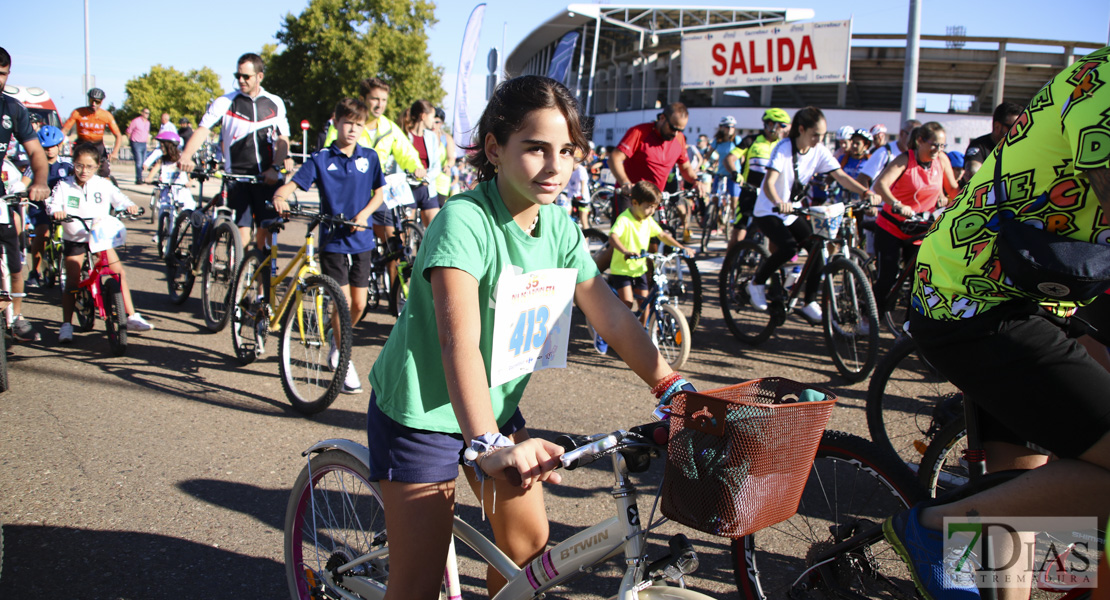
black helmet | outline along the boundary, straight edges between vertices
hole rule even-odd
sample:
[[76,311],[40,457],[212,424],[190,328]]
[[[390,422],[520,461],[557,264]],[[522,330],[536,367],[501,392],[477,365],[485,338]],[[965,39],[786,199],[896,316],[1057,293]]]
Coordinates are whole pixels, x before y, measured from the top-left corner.
[[99,88],[93,88],[88,91],[88,97],[93,100],[102,100],[105,98],[105,94],[103,90]]

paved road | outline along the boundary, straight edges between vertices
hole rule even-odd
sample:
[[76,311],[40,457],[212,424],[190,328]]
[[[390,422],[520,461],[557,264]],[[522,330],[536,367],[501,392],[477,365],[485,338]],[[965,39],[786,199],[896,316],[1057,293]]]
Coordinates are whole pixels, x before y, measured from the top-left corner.
[[[305,462],[299,453],[317,440],[339,436],[363,441],[367,394],[341,397],[329,410],[309,420],[292,411],[283,395],[274,354],[243,368],[233,359],[229,333],[208,334],[200,314],[199,290],[181,307],[168,302],[160,263],[155,259],[148,222],[131,222],[128,245],[121,250],[137,307],[158,329],[132,338],[127,357],[110,357],[102,324],[67,347],[56,344],[60,312],[58,290],[32,290],[23,313],[43,332],[43,343],[17,345],[9,358],[12,390],[0,396],[0,512],[4,544],[0,598],[287,598],[282,553],[282,526],[289,488]],[[792,320],[771,340],[757,349],[740,348],[728,334],[717,306],[714,262],[706,259],[706,309],[685,374],[700,388],[707,389],[761,376],[779,375],[831,388],[842,397],[830,426],[866,435],[861,411],[866,382],[845,388],[828,357],[819,329]],[[596,354],[579,324],[567,369],[537,373],[522,403],[534,434],[553,437],[561,432],[596,433],[645,422],[652,400],[646,388],[615,358]],[[609,516],[611,475],[589,467],[566,475],[566,485],[548,487],[548,506],[555,540]],[[727,541],[696,534],[702,566],[692,586],[716,597],[733,597]],[[382,306],[356,327],[355,362],[363,375],[370,368],[393,323]],[[619,579],[614,567],[585,578],[563,597],[608,597]],[[646,483],[642,512],[661,476],[661,463],[640,479]],[[470,598],[482,581],[473,564],[467,561],[465,582]],[[150,188],[124,184],[134,200],[144,205]],[[477,502],[465,491],[462,513],[475,516]],[[295,231],[282,236],[290,250],[301,242]],[[661,534],[692,531],[669,524]]]

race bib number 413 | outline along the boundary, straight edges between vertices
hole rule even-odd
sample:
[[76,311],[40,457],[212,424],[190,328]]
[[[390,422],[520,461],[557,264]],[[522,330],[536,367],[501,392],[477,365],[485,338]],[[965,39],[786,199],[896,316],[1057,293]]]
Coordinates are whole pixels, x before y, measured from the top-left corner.
[[519,275],[503,275],[499,280],[494,296],[496,307],[495,312],[490,377],[491,386],[500,385],[528,373],[547,368],[565,368],[570,327],[572,302],[577,278],[577,269],[548,269]]

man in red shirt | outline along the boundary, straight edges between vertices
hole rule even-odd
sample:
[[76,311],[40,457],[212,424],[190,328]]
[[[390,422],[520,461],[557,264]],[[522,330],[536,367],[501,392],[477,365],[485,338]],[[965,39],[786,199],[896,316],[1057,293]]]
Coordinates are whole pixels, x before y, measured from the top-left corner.
[[[121,149],[123,136],[112,114],[101,108],[106,94],[99,88],[91,88],[88,93],[89,105],[74,110],[61,128],[68,136],[76,125],[76,143],[91,143],[98,147],[101,157],[101,162],[98,175],[106,178],[110,176],[110,163],[116,160]],[[114,142],[112,152],[108,153],[104,144],[105,129],[110,130],[114,137]]]
[[643,180],[651,181],[661,190],[665,189],[669,174],[676,164],[680,167],[683,179],[691,183],[696,181],[697,171],[689,161],[686,151],[686,139],[683,133],[689,118],[687,107],[682,103],[673,103],[664,108],[655,121],[641,124],[630,128],[610,157],[609,164],[618,186],[619,193],[614,195],[615,208],[614,219],[629,206],[627,194],[633,184]]

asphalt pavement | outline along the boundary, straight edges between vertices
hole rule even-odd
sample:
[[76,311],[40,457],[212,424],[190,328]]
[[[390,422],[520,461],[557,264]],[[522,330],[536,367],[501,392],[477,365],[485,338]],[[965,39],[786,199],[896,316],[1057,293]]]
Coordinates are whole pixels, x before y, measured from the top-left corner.
[[[9,355],[10,390],[0,395],[0,522],[3,526],[1,598],[163,599],[192,598],[287,598],[282,546],[284,513],[291,485],[306,462],[300,453],[318,440],[339,437],[365,442],[365,417],[369,392],[341,397],[329,410],[308,419],[290,409],[279,380],[276,351],[243,368],[234,359],[229,332],[209,333],[203,324],[198,285],[185,303],[176,307],[167,298],[163,269],[151,243],[152,225],[146,219],[129,223],[128,244],[120,250],[137,308],[157,329],[131,337],[126,357],[111,357],[102,322],[64,347],[56,342],[61,313],[59,289],[30,289],[23,313],[44,336],[41,342],[14,345]],[[834,368],[819,329],[792,318],[759,348],[742,347],[727,331],[718,307],[716,279],[725,240],[715,239],[709,255],[699,260],[705,286],[704,316],[693,336],[693,353],[683,372],[700,389],[711,389],[762,376],[783,376],[834,390],[841,397],[829,427],[866,435],[862,409],[867,381],[847,387]],[[521,405],[533,435],[552,438],[561,433],[599,433],[647,422],[654,398],[617,357],[599,355],[589,343],[585,327],[576,321],[567,369],[542,371],[534,376]],[[611,473],[597,465],[565,474],[563,485],[546,487],[553,541],[611,515]],[[728,542],[667,523],[652,536],[657,556],[672,533],[683,532],[694,538],[702,563],[690,586],[717,598],[735,597]],[[394,322],[383,306],[375,307],[355,330],[354,365],[366,375]],[[592,598],[611,596],[619,579],[618,565],[613,562],[549,597]],[[130,182],[130,165],[116,165],[124,191],[145,207],[152,188]],[[644,483],[641,510],[646,515],[663,470],[660,463],[636,480]],[[464,557],[465,597],[483,597],[481,570]],[[289,256],[302,242],[303,228],[292,227],[282,234],[282,252]],[[477,503],[468,490],[460,493],[460,513],[474,517]],[[208,181],[205,197],[219,188]]]

